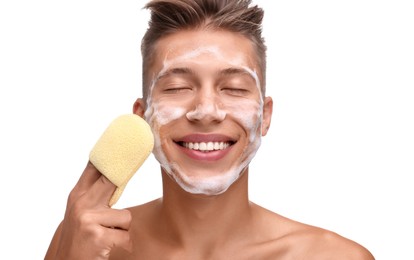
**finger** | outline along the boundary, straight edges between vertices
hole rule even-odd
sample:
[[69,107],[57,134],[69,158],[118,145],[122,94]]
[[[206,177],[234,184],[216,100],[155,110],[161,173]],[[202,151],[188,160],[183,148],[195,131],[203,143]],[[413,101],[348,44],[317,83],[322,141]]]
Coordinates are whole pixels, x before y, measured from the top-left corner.
[[88,162],[84,171],[75,186],[70,193],[68,199],[67,208],[69,208],[91,188],[96,181],[100,178],[101,174],[93,165],[91,162]]
[[80,193],[82,194],[89,190],[93,185],[99,178],[101,174],[96,168],[89,160],[85,168],[74,189],[75,189]]
[[109,203],[110,199],[116,188],[116,185],[115,185],[107,179],[104,175],[100,174],[100,176],[95,182],[92,186],[87,192],[87,196],[86,196],[89,202],[93,205],[100,205],[109,206]]
[[131,252],[133,247],[131,238],[129,232],[121,229],[112,229],[108,228],[105,233],[110,240],[109,242],[111,246],[116,247],[120,247],[130,252]]
[[129,230],[132,218],[131,212],[129,210],[125,209],[105,209],[96,212],[96,216],[94,216],[96,222],[105,227],[112,228],[122,229],[125,230]]

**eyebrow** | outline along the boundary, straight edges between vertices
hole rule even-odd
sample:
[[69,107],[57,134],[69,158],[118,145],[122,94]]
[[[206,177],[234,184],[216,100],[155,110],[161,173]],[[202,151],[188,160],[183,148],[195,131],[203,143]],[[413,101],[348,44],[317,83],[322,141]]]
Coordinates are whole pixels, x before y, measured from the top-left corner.
[[233,67],[229,67],[231,68],[227,68],[220,71],[219,74],[221,76],[230,76],[245,75],[249,76],[254,81],[256,81],[254,77],[250,74],[250,72],[245,69],[241,68]]
[[187,67],[178,67],[176,68],[172,68],[165,71],[160,74],[157,78],[157,80],[158,80],[164,77],[172,75],[184,75],[186,74],[191,75],[195,75],[196,73],[191,69]]
[[[173,75],[196,75],[197,73],[193,70],[191,68],[185,67],[175,67],[177,68],[172,68],[165,71],[161,73],[160,74],[157,78],[157,80],[158,80],[165,77]],[[220,76],[225,76],[223,77],[229,76],[246,75],[252,79],[253,81],[257,80],[252,76],[250,72],[243,68],[234,67],[230,67],[219,71],[218,74]]]

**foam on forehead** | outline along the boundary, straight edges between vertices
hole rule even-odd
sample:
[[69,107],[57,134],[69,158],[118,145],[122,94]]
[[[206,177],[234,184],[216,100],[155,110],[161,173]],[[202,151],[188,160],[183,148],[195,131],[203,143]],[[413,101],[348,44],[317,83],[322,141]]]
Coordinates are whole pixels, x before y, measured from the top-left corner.
[[251,68],[247,66],[247,62],[243,56],[244,55],[240,55],[236,56],[231,59],[226,58],[218,46],[203,46],[194,49],[176,57],[170,59],[168,58],[169,54],[173,52],[172,50],[168,51],[163,61],[163,66],[159,72],[153,79],[153,83],[151,88],[153,88],[158,79],[164,75],[173,65],[190,60],[193,62],[197,62],[196,58],[202,55],[208,55],[214,57],[218,60],[223,61],[229,65],[235,67],[239,67],[246,71],[255,81],[258,88],[261,94],[260,80],[257,73],[255,69],[251,69]]

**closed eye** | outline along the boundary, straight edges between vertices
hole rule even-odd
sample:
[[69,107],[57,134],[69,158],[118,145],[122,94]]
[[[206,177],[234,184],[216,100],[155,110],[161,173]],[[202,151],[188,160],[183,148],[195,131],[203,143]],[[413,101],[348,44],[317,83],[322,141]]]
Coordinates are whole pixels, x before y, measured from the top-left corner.
[[172,87],[166,87],[163,91],[164,93],[171,94],[185,93],[186,92],[192,91],[192,88],[187,86],[176,86]]
[[242,88],[228,87],[224,87],[226,88],[222,88],[221,91],[227,94],[237,96],[245,96],[249,94],[250,92],[249,90]]

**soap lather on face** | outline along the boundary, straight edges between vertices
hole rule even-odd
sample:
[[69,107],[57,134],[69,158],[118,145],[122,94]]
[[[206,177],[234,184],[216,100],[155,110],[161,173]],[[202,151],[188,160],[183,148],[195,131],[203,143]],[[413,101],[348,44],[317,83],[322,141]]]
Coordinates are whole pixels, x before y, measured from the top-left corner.
[[[154,154],[162,166],[177,182],[184,190],[193,193],[200,193],[208,195],[218,194],[224,192],[238,177],[254,156],[260,145],[261,139],[261,131],[263,102],[260,87],[260,82],[256,72],[248,67],[242,62],[242,58],[236,58],[231,62],[225,59],[218,48],[208,46],[205,48],[199,48],[172,59],[164,58],[163,67],[158,74],[154,77],[147,103],[148,105],[145,116],[152,127],[155,137],[155,143]],[[173,161],[169,161],[162,147],[163,141],[160,135],[160,129],[171,122],[184,117],[190,120],[201,120],[206,117],[213,117],[218,121],[222,121],[227,117],[231,118],[249,132],[249,143],[245,148],[240,160],[228,170],[217,176],[207,176],[204,178],[194,178],[181,167]],[[203,55],[215,60],[242,71],[254,80],[258,94],[258,99],[244,98],[221,100],[223,98],[214,94],[198,99],[198,103],[189,105],[184,102],[170,102],[163,100],[157,100],[153,98],[153,94],[159,80],[165,76],[169,69],[179,64],[187,62],[192,63],[197,63],[199,58]]]

